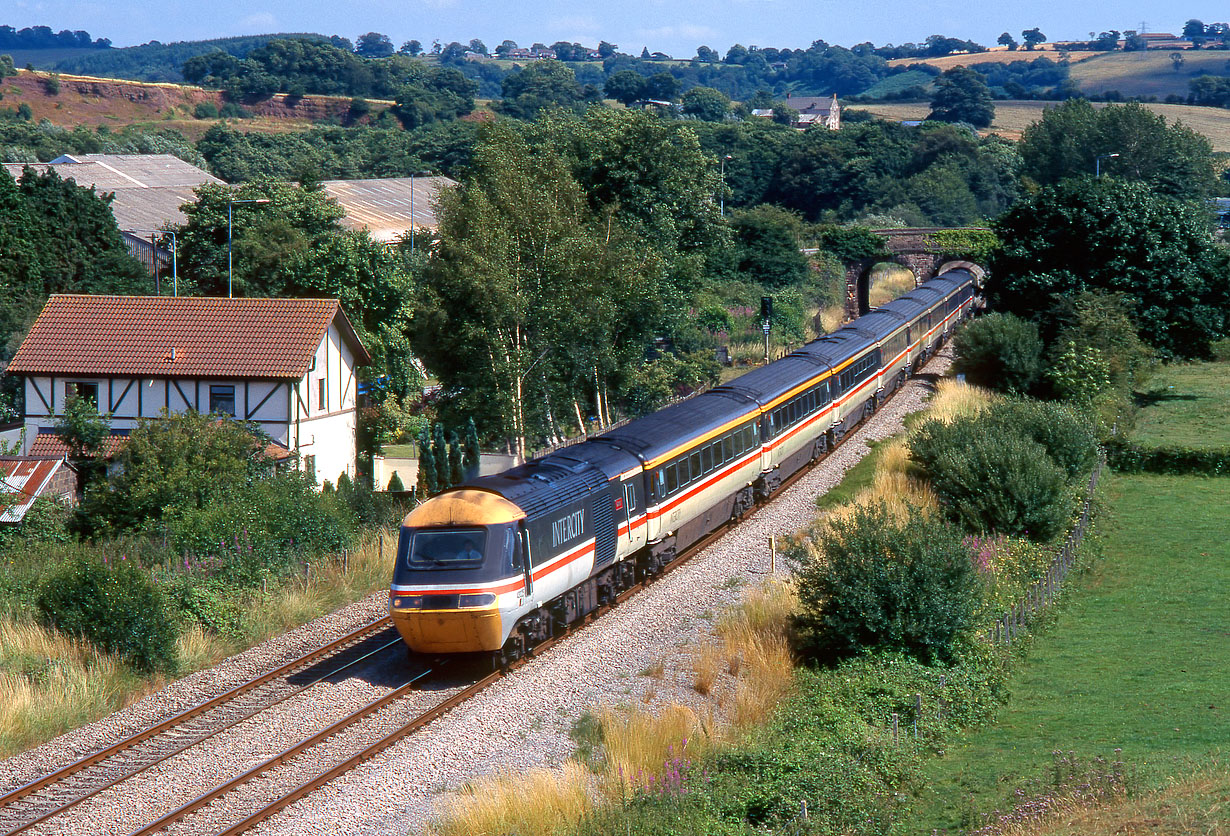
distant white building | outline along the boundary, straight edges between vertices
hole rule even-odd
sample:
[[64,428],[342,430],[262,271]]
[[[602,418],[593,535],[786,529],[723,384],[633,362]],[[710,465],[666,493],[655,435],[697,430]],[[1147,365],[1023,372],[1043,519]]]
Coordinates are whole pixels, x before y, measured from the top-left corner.
[[52,295],[6,371],[24,378],[25,454],[63,456],[65,447],[53,430],[70,395],[93,400],[101,414],[110,415],[113,435],[104,450],[116,451],[141,419],[158,418],[164,408],[170,412],[196,411],[228,416],[257,425],[273,440],[268,451],[273,458],[295,458],[317,483],[356,473],[357,367],[371,361],[337,300]]

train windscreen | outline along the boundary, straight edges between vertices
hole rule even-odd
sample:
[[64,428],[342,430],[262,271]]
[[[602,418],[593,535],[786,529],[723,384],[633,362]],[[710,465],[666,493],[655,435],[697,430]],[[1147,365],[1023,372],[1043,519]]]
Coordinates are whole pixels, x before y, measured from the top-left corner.
[[475,569],[481,567],[484,561],[487,533],[485,529],[420,530],[413,533],[406,558],[408,567],[413,570]]

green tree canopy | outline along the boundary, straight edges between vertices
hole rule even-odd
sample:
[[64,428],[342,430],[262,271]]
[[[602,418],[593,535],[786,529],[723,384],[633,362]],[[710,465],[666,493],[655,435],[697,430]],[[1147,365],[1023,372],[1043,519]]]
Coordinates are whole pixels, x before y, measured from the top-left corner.
[[744,210],[736,210],[731,213],[731,225],[735,234],[738,270],[749,275],[753,280],[771,288],[781,288],[797,284],[806,279],[809,269],[808,260],[800,250],[800,238],[804,226],[797,216],[778,207],[767,204]]
[[1135,303],[1132,316],[1141,338],[1167,357],[1200,357],[1208,354],[1211,342],[1227,335],[1230,312],[1230,253],[1212,239],[1208,211],[1159,193],[1146,183],[1088,177],[1062,181],[1017,204],[994,224],[1003,247],[992,261],[988,292],[997,308],[1036,320],[1045,328],[1054,323],[1050,313],[1060,299],[1086,291],[1120,292]]
[[1097,109],[1085,99],[1070,99],[1058,107],[1045,110],[1041,119],[1026,128],[1020,146],[1024,175],[1039,184],[1054,184],[1065,178],[1095,173],[1095,160],[1101,156],[1101,171],[1108,175],[1147,183],[1157,191],[1180,198],[1199,199],[1210,194],[1217,180],[1211,145],[1208,139],[1180,123],[1167,124],[1166,119],[1136,102]]
[[534,119],[540,111],[554,108],[577,109],[585,105],[585,94],[573,70],[561,61],[540,60],[530,64],[520,72],[507,76],[502,83],[502,100],[494,106],[501,114],[524,119]]
[[937,79],[935,96],[931,104],[932,109],[928,119],[950,122],[965,122],[979,128],[989,127],[994,118],[994,106],[990,90],[983,75],[966,67],[954,67],[942,73]]
[[731,107],[730,97],[720,91],[710,87],[698,86],[684,93],[681,100],[683,112],[702,120],[714,122],[722,121],[730,113]]

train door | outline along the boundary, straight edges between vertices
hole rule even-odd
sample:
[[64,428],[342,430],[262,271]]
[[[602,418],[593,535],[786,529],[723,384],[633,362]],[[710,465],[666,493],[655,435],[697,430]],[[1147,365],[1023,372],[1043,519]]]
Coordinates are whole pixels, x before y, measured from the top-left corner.
[[645,506],[642,486],[638,478],[634,477],[620,483],[619,493],[616,499],[619,536],[619,553],[621,557],[634,552],[644,545],[646,538],[645,515]]

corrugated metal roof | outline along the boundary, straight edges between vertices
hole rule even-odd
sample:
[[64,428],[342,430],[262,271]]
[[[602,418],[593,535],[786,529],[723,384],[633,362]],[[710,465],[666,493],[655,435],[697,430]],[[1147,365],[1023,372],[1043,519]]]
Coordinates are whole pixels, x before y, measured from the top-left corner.
[[21,176],[23,168],[28,166],[41,173],[52,167],[64,179],[72,179],[79,185],[85,187],[95,186],[100,191],[110,191],[118,189],[144,189],[177,186],[195,186],[205,183],[223,184],[222,180],[193,165],[169,154],[134,155],[80,154],[63,156],[48,163],[27,164],[21,163],[5,163],[5,167],[15,179]]
[[65,464],[63,458],[0,458],[0,523],[20,523],[33,503],[51,483],[54,476]]
[[353,349],[360,365],[371,361],[336,299],[201,298],[142,296],[55,295],[51,297],[7,368],[13,374],[77,374],[97,376],[208,377],[294,380],[305,375],[330,323],[336,322]]
[[441,189],[457,185],[455,180],[441,176],[428,177],[325,181],[321,184],[328,196],[336,200],[346,212],[341,224],[353,229],[367,229],[376,241],[390,242],[408,232],[412,224],[421,228],[435,229],[438,225],[433,204]]

